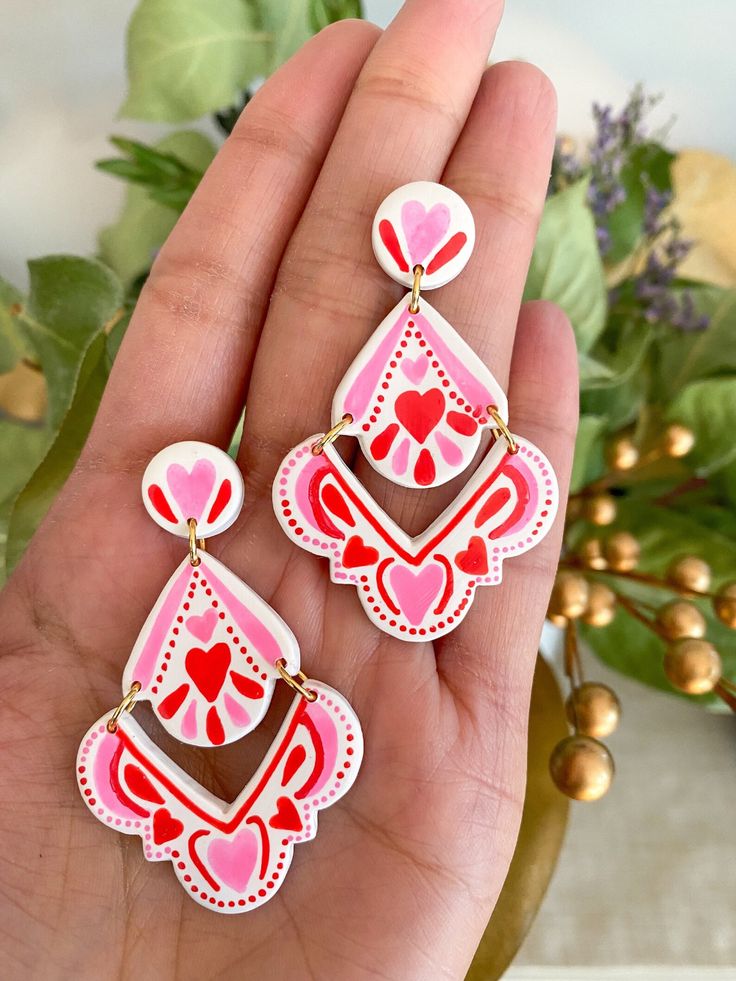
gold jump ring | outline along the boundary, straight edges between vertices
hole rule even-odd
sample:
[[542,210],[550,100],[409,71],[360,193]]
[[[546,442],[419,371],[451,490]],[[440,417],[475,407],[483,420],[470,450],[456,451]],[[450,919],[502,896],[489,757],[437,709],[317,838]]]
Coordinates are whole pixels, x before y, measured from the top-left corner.
[[326,446],[334,442],[346,426],[353,422],[353,416],[347,413],[326,433],[316,442],[312,448],[313,455],[320,455]]
[[415,314],[419,312],[419,306],[421,278],[424,272],[424,268],[421,264],[414,265],[413,274],[414,278],[412,287],[411,300],[409,307],[409,312]]
[[124,711],[131,711],[136,699],[136,696],[141,689],[141,685],[138,681],[134,681],[129,690],[115,709],[107,723],[107,728],[108,732],[113,733],[117,730],[118,724],[118,720]]
[[500,434],[505,440],[507,444],[507,449],[510,454],[516,454],[519,449],[518,445],[512,434],[495,406],[489,405],[486,410],[495,423],[494,431],[497,435]]
[[292,676],[287,672],[284,659],[279,659],[274,663],[281,677],[292,689],[298,693],[308,701],[313,702],[318,698],[317,693],[313,690],[307,689],[304,684],[308,682],[307,676],[302,671],[298,671],[296,675]]
[[191,565],[195,567],[200,565],[201,559],[198,553],[205,550],[205,541],[203,538],[197,539],[196,530],[197,532],[197,523],[195,518],[189,518],[187,523],[189,531],[189,545],[190,561]]

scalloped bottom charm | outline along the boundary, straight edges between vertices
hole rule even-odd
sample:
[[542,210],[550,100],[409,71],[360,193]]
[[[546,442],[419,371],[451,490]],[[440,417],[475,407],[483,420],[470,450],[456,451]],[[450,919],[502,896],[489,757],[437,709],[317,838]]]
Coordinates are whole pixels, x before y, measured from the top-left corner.
[[181,886],[201,905],[222,913],[241,913],[266,903],[280,888],[290,867],[295,845],[316,837],[318,812],[336,802],[352,786],[362,761],[363,743],[359,722],[345,698],[324,684],[310,681],[308,686],[317,696],[313,702],[297,695],[278,734],[257,772],[231,804],[217,798],[196,782],[164,754],[126,712],[121,714],[114,732],[109,732],[107,715],[93,725],[81,742],[77,760],[77,778],[84,801],[97,819],[122,833],[140,836],[147,861],[170,861]]
[[321,437],[315,435],[291,452],[282,463],[273,487],[274,512],[286,533],[299,547],[329,559],[332,581],[354,586],[367,615],[378,628],[405,641],[420,641],[440,637],[456,628],[470,609],[477,587],[501,583],[503,562],[534,547],[549,530],[556,514],[559,496],[554,470],[539,449],[527,441],[517,438],[518,452],[509,453],[502,438],[492,447],[465,488],[426,530],[412,539],[377,504],[330,444],[316,456],[311,449]]

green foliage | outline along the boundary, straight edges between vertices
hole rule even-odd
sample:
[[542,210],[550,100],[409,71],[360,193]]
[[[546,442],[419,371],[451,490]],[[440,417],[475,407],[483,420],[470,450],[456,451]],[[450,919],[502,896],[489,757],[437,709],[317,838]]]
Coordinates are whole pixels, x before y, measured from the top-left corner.
[[256,5],[245,0],[159,0],[141,0],[134,12],[129,25],[127,43],[129,92],[122,109],[123,115],[145,120],[175,122],[193,119],[231,103],[239,91],[269,70],[273,35],[260,24]]
[[126,156],[119,158],[102,159],[95,164],[98,169],[134,184],[140,184],[147,188],[149,198],[180,213],[187,204],[203,175],[203,171],[192,167],[175,155],[123,137],[111,137],[110,142]]
[[313,32],[341,17],[361,17],[360,0],[207,0],[141,0],[130,21],[127,42],[129,93],[122,109],[124,115],[144,120],[174,122],[190,120],[218,111],[236,101],[240,92],[274,71],[300,47]]
[[77,385],[80,368],[87,350],[94,339],[115,316],[122,307],[123,297],[121,285],[113,272],[100,262],[69,256],[53,256],[29,261],[30,293],[16,318],[35,357],[42,368],[48,389],[49,411],[49,425],[53,431],[58,428],[70,405]]
[[612,263],[620,262],[632,254],[641,242],[644,232],[645,205],[647,190],[653,188],[661,192],[672,191],[671,166],[676,156],[659,144],[651,142],[634,147],[621,171],[620,180],[625,192],[625,198],[608,217],[608,230],[610,237],[610,248],[606,259]]
[[524,299],[550,299],[559,304],[568,316],[575,331],[579,349],[583,354],[589,351],[605,326],[606,310],[606,288],[603,267],[597,246],[594,220],[586,202],[588,181],[581,181],[548,199],[540,226],[527,280]]
[[[102,230],[99,241],[101,259],[114,270],[127,288],[138,278],[146,274],[154,257],[175,224],[177,212],[151,198],[147,187],[135,183],[127,189],[124,205],[120,216],[115,223]],[[215,148],[211,141],[201,134],[193,131],[183,130],[171,134],[156,144],[153,150],[176,158],[193,171],[204,171],[214,156]]]
[[7,532],[5,560],[10,570],[75,463],[97,409],[108,373],[108,333],[124,315],[122,285],[113,272],[100,262],[69,256],[52,256],[29,262],[30,290],[27,299],[13,293],[13,318],[32,358],[42,367],[48,394],[48,417],[36,427],[8,419],[2,421],[3,450],[7,457],[0,472],[0,527]]
[[313,32],[317,32],[326,26],[341,19],[362,17],[361,0],[310,0],[308,5],[310,26]]
[[[736,566],[736,540],[733,535],[733,518],[726,509],[704,505],[687,507],[687,513],[638,500],[620,501],[616,528],[626,529],[639,540],[642,550],[641,571],[662,577],[671,562],[682,555],[693,554],[705,557],[712,568],[716,586],[734,578]],[[638,680],[669,693],[674,692],[663,671],[664,644],[654,633],[620,608],[614,622],[604,629],[581,626],[583,635],[601,659],[614,668]],[[725,676],[733,677],[736,673],[736,647],[732,633],[718,621],[707,601],[697,600],[697,604],[707,621],[707,636],[717,647],[723,659]],[[668,591],[620,577],[598,572],[597,577],[632,600],[659,606],[672,597]],[[702,696],[703,703],[714,702],[714,696]]]

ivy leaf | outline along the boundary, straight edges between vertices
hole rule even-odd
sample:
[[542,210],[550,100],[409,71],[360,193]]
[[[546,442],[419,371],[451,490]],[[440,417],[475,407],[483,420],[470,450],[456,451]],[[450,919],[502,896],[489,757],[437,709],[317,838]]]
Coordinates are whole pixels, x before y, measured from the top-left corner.
[[6,564],[8,571],[12,570],[22,555],[30,539],[75,465],[93,422],[108,376],[105,333],[99,332],[90,344],[79,366],[74,393],[67,412],[54,439],[38,466],[16,498],[10,510],[6,550]]
[[[102,230],[99,236],[100,258],[115,271],[127,289],[139,277],[147,273],[156,253],[170,233],[178,216],[172,209],[152,200],[145,188],[140,186],[131,186],[127,190],[121,215],[115,223]],[[209,165],[215,154],[215,147],[207,137],[195,131],[183,130],[171,134],[155,144],[154,149],[164,154],[171,154],[190,167],[203,172]]]
[[548,198],[544,211],[527,279],[524,299],[549,299],[559,304],[569,317],[575,332],[579,350],[588,353],[605,326],[607,308],[607,293],[603,268],[598,248],[594,220],[586,201],[588,181],[583,180]]
[[[637,538],[641,546],[640,570],[662,577],[670,563],[676,558],[686,554],[694,554],[705,558],[711,566],[716,585],[733,578],[733,572],[736,567],[736,542],[709,525],[710,516],[703,522],[699,521],[697,507],[686,515],[639,500],[619,500],[619,523]],[[613,622],[605,628],[591,628],[580,625],[583,636],[599,657],[614,668],[644,683],[672,694],[677,694],[667,680],[663,670],[664,643],[644,625],[619,608]],[[707,636],[719,650],[724,664],[724,674],[731,677],[736,671],[736,635],[717,620],[708,601],[695,600],[707,620]],[[598,572],[594,578],[607,582],[614,590],[622,592],[630,598],[658,606],[673,598],[672,591]],[[702,701],[713,702],[716,696],[703,696]]]
[[576,493],[589,484],[603,475],[604,469],[604,438],[606,431],[606,419],[600,416],[588,415],[581,415],[579,420],[570,485],[570,493]]
[[[121,111],[123,115],[144,120],[176,122],[194,119],[232,103],[239,92],[260,76],[268,74],[272,55],[273,35],[259,24],[259,12],[253,2],[236,0],[140,0],[130,20],[127,37],[127,58],[129,93]],[[274,7],[284,7],[283,3],[274,0]]]
[[647,189],[651,187],[661,192],[668,192],[672,190],[671,167],[676,156],[658,143],[648,143],[632,148],[621,171],[620,180],[625,192],[625,198],[606,219],[611,245],[606,258],[612,265],[620,262],[632,253],[643,236]]
[[52,432],[57,429],[68,410],[77,382],[80,365],[93,338],[111,324],[122,311],[122,286],[114,273],[100,262],[71,256],[53,256],[29,261],[30,287],[28,299],[17,318],[41,366],[47,383],[49,404],[48,422]]
[[361,0],[309,0],[309,18],[312,31],[316,33],[333,22],[347,18],[363,18]]
[[310,23],[308,0],[257,0],[259,23],[272,39],[267,52],[267,60],[263,75],[270,75],[285,61],[295,53],[314,32]]
[[517,845],[503,889],[467,975],[465,981],[494,981],[503,975],[522,943],[540,906],[558,859],[568,815],[569,802],[554,786],[549,775],[549,758],[554,747],[568,733],[562,696],[552,670],[542,658],[538,658],[532,690],[530,712],[526,795]]
[[682,423],[692,429],[696,436],[695,446],[687,458],[687,462],[696,466],[698,475],[703,476],[716,472],[736,460],[736,376],[728,378],[714,379],[689,384],[672,403],[667,414],[670,421]]

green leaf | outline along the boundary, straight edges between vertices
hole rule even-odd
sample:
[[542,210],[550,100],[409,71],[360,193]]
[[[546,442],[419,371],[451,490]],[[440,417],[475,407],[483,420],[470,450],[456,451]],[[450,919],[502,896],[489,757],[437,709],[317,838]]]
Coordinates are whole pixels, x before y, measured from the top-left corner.
[[[124,115],[145,120],[175,122],[194,119],[232,103],[240,91],[258,77],[268,74],[271,68],[274,35],[259,23],[259,12],[255,4],[238,0],[140,0],[130,20],[127,38],[127,57],[129,92],[121,111]],[[287,4],[297,14],[305,1]],[[286,5],[276,1],[273,6],[279,10]]]
[[582,415],[579,420],[570,485],[570,492],[575,493],[603,475],[604,469],[604,438],[606,430],[606,420],[602,417],[590,415]]
[[22,555],[30,539],[75,465],[93,422],[108,377],[105,333],[98,333],[89,346],[79,367],[77,382],[71,403],[55,438],[38,466],[15,500],[10,512],[6,553],[7,569],[11,571]]
[[614,264],[620,262],[633,252],[643,236],[647,188],[652,187],[661,192],[672,190],[671,166],[676,156],[657,143],[649,143],[633,147],[620,175],[620,181],[626,193],[625,199],[608,217],[607,226],[611,239],[611,247],[606,257],[607,261]]
[[579,380],[581,389],[604,387],[608,387],[615,379],[615,373],[612,368],[600,361],[587,354],[581,352],[578,357],[579,375]]
[[309,0],[309,18],[312,31],[316,33],[331,23],[346,18],[362,18],[363,14],[360,0]]
[[[733,579],[736,566],[736,541],[691,516],[638,500],[619,500],[617,527],[625,528],[637,538],[641,546],[640,570],[662,578],[669,564],[677,557],[688,554],[695,554],[707,560],[712,569],[715,585]],[[663,672],[664,644],[655,634],[620,608],[612,624],[604,628],[581,627],[582,634],[599,657],[619,671],[653,687],[676,694]],[[723,659],[725,675],[733,677],[736,672],[736,634],[718,622],[708,601],[696,601],[707,621],[707,637],[716,645]],[[630,598],[658,606],[674,597],[670,590],[655,587],[605,573],[596,573],[595,578],[600,579]],[[714,702],[715,696],[704,696],[701,701]]]
[[125,158],[115,158],[96,161],[97,169],[135,184],[139,184],[146,187],[151,198],[179,212],[183,210],[203,176],[203,171],[191,167],[175,155],[135,141],[113,136],[110,141],[129,156]]
[[666,401],[678,394],[684,386],[690,382],[736,371],[736,290],[728,290],[717,287],[700,285],[688,287],[698,313],[709,316],[710,323],[706,330],[694,333],[671,330],[662,335],[659,342],[659,359],[656,382],[659,394]]
[[308,0],[257,0],[256,4],[260,26],[269,34],[272,39],[266,56],[267,62],[263,75],[270,75],[285,61],[294,54],[313,33],[309,17]]
[[44,454],[49,442],[49,433],[47,427],[14,422],[6,419],[0,419],[0,584],[6,579],[5,558],[8,520],[14,502],[21,489],[28,480]]
[[[155,254],[168,236],[176,221],[177,215],[172,209],[152,200],[147,190],[138,186],[131,186],[127,191],[122,212],[117,222],[102,230],[99,237],[100,258],[116,272],[126,287],[149,270]],[[215,147],[207,137],[195,131],[182,130],[169,135],[155,145],[154,150],[173,155],[191,168],[204,171],[214,157]]]
[[516,849],[503,889],[468,973],[465,981],[495,981],[504,974],[529,930],[545,894],[558,859],[568,815],[569,802],[554,786],[549,775],[549,759],[554,746],[568,733],[563,702],[558,685],[551,669],[542,658],[538,658],[531,696],[526,797]]
[[31,351],[23,332],[19,326],[15,309],[22,305],[23,299],[22,294],[11,284],[0,277],[0,373],[11,371],[19,360],[30,355]]
[[584,353],[589,352],[605,325],[607,306],[607,293],[603,268],[598,249],[594,221],[586,200],[588,185],[587,179],[571,186],[549,198],[545,207],[530,267],[523,299],[549,299],[559,304],[569,317],[575,332],[579,349]]
[[736,376],[732,377],[695,382],[687,386],[672,403],[667,414],[669,421],[682,423],[692,429],[696,435],[695,446],[687,458],[687,463],[696,466],[698,475],[703,476],[716,472],[736,460]]
[[29,261],[30,287],[28,299],[17,318],[42,368],[47,384],[49,404],[48,423],[53,432],[67,413],[76,386],[81,362],[93,338],[121,313],[123,296],[121,283],[111,270],[98,261],[69,256],[53,256]]

